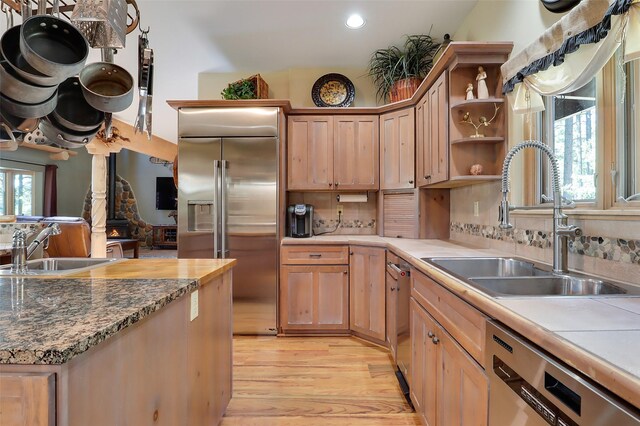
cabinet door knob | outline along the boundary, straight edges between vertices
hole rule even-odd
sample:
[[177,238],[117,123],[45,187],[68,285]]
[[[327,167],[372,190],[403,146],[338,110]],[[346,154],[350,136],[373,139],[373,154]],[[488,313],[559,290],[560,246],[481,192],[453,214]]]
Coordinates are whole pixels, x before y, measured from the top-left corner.
[[355,253],[351,251],[350,253],[349,251],[349,255],[353,255]]
[[427,335],[428,335],[429,338],[433,338],[435,335],[433,332],[429,331]]
[[328,184],[331,188],[333,184],[331,183]]
[[348,271],[343,271],[343,274],[346,275],[348,274]]
[[411,180],[410,179],[409,184],[413,184],[414,182],[415,181]]
[[335,185],[336,188],[338,188],[339,184],[339,182],[336,182]]
[[425,175],[425,177],[424,178],[428,180],[431,179],[431,175]]
[[432,339],[432,343],[437,345],[439,342],[439,338],[437,337],[433,337]]
[[390,290],[390,291],[394,291],[397,289],[395,287],[391,287]]

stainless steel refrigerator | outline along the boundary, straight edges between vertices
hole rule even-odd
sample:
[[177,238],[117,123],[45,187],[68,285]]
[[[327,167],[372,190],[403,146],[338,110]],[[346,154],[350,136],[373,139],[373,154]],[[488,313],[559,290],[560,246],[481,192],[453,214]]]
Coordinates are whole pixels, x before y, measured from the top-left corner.
[[278,108],[181,108],[179,112],[178,169],[178,258],[237,258],[237,265],[233,270],[234,334],[276,334],[277,261],[278,245]]

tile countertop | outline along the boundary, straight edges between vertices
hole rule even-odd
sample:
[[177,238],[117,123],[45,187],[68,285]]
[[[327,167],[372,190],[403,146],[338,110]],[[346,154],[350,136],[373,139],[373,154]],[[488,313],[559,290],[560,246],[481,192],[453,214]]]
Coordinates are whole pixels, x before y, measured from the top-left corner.
[[204,280],[219,275],[233,267],[235,260],[193,260],[161,259],[155,260],[131,259],[72,275],[42,278],[18,278],[0,277],[0,364],[62,364],[110,337],[200,286]]
[[640,408],[640,343],[640,297],[557,297],[519,298],[515,297],[495,299],[436,268],[421,261],[421,257],[434,257],[513,256],[513,254],[491,249],[482,249],[452,241],[385,238],[374,236],[352,236],[343,235],[314,237],[302,239],[284,238],[283,244],[358,244],[388,247],[418,269],[427,274],[488,316],[501,322],[624,399]]

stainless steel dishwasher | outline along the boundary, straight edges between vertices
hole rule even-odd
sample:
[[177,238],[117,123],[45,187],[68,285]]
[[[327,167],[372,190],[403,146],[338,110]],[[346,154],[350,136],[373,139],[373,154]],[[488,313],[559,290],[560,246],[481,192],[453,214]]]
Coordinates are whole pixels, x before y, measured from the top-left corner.
[[410,366],[411,355],[409,302],[411,290],[410,285],[410,264],[399,258],[397,263],[391,262],[387,262],[387,279],[392,281],[392,288],[396,293],[396,300],[395,330],[389,330],[393,335],[391,339],[392,353],[395,339],[396,351],[396,362],[398,369],[396,373],[405,397],[410,401],[409,396]]
[[640,425],[640,413],[638,409],[626,404],[588,381],[557,360],[544,353],[511,331],[500,325],[490,321],[487,326],[486,335],[487,369],[490,384],[489,413],[489,426],[517,425],[522,426],[619,426],[627,426]]

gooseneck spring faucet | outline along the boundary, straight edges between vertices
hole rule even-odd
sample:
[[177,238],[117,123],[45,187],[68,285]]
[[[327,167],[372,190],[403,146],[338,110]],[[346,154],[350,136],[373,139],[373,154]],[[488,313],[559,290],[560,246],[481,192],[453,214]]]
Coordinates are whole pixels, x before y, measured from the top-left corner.
[[509,205],[508,197],[509,189],[509,171],[511,162],[517,153],[526,148],[535,148],[545,153],[548,158],[551,168],[551,174],[553,194],[553,274],[564,274],[568,272],[568,264],[567,259],[568,255],[567,240],[569,236],[578,236],[582,235],[582,231],[579,227],[572,225],[568,225],[566,215],[562,213],[562,200],[560,188],[558,161],[550,147],[540,141],[528,140],[518,144],[509,151],[506,156],[503,164],[502,175],[502,199],[500,207],[500,229],[511,229],[512,225],[509,222],[509,211],[518,208]]

